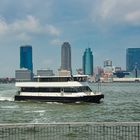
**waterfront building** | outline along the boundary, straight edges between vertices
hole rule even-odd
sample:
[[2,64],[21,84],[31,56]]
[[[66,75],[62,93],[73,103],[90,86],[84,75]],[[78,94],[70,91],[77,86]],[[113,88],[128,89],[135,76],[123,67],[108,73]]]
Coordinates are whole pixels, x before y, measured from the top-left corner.
[[104,69],[103,70],[104,72],[102,76],[102,81],[107,82],[112,82],[113,74],[114,69],[115,69],[112,64],[112,61],[107,59],[107,60],[104,61]]
[[69,43],[70,42],[65,42],[62,44],[61,53],[61,70],[66,70],[71,72],[71,47]]
[[112,67],[112,61],[110,60],[105,60],[104,63],[104,67]]
[[32,79],[32,74],[31,70],[30,70],[23,68],[24,69],[20,69],[15,71],[15,75],[16,81],[31,81]]
[[123,69],[120,67],[115,67],[115,72],[121,71]]
[[53,70],[47,69],[39,69],[41,70],[37,70],[37,76],[54,76]]
[[140,48],[128,48],[126,51],[126,70],[130,72],[134,71],[135,70],[140,70]]
[[107,74],[112,75],[112,74],[114,70],[113,66],[112,65],[112,61],[110,60],[105,60],[104,63],[104,73]]
[[129,72],[122,70],[118,71],[117,71],[113,73],[113,78],[117,77],[118,78],[123,78],[127,76],[127,77],[131,74]]
[[23,68],[25,68],[29,70],[33,73],[33,69],[32,56],[32,46],[28,45],[24,45],[26,46],[21,46],[20,49],[20,66],[21,70]]
[[62,69],[58,69],[58,75],[61,76],[71,76],[71,71]]
[[90,48],[87,48],[84,53],[83,58],[83,73],[87,75],[93,75],[93,56],[92,52]]

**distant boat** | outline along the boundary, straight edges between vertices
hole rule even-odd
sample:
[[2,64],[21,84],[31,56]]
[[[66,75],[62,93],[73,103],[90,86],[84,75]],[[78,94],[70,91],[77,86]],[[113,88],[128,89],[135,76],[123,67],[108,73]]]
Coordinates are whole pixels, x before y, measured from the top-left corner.
[[15,95],[15,101],[26,101],[31,100],[36,101],[55,102],[70,103],[81,102],[100,103],[100,100],[105,97],[104,96],[101,92],[93,92],[90,88],[87,81],[87,76],[85,75],[77,75],[73,76],[54,76],[44,77],[36,76],[32,82],[16,82],[15,86],[19,88],[18,93],[19,94]]

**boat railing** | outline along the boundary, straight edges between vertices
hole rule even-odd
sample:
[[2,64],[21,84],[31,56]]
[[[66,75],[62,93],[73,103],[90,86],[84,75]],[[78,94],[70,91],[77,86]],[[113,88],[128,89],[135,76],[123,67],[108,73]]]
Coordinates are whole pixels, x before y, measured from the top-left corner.
[[99,81],[95,84],[97,84],[96,89],[93,90],[92,88],[92,92],[95,94],[101,94],[102,93],[101,90],[101,82]]
[[20,90],[18,90],[17,92],[16,90],[16,95],[20,95]]
[[60,123],[32,124],[28,123],[22,124],[0,124],[0,139],[3,140],[52,140],[68,140],[72,139],[77,140],[123,140],[140,140],[140,122],[69,122],[67,123],[63,122],[65,123]]

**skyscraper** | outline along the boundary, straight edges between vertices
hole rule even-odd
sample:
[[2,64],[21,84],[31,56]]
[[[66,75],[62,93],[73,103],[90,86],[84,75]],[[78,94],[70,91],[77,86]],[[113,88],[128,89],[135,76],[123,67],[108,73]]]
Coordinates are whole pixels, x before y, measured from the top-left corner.
[[83,58],[83,73],[87,75],[93,75],[93,56],[92,52],[90,48],[87,48],[84,53]]
[[32,73],[33,71],[32,56],[32,46],[28,45],[24,46],[21,46],[20,49],[20,68],[27,68],[29,71],[30,69]]
[[126,70],[132,72],[130,71],[136,70],[134,69],[140,70],[140,48],[128,48],[126,51]]
[[70,42],[65,42],[62,44],[61,53],[61,68],[62,70],[66,70],[71,71],[71,47],[69,43]]

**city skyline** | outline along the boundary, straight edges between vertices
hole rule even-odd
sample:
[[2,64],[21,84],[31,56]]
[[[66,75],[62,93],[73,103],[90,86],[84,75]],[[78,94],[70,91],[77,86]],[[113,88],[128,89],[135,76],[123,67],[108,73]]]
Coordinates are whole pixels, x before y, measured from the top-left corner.
[[92,49],[94,53],[94,66],[103,66],[103,61],[107,59],[112,60],[114,66],[120,66],[124,69],[126,69],[126,48],[140,48],[140,29],[140,1],[138,0],[120,1],[122,0],[105,0],[107,1],[101,0],[75,0],[67,1],[63,0],[59,1],[55,0],[35,0],[37,1],[32,0],[28,1],[24,0],[19,2],[18,0],[9,1],[9,0],[0,1],[0,67],[0,77],[13,77],[15,70],[19,68],[19,46],[30,44],[33,46],[34,54],[33,53],[34,71],[38,69],[51,68],[56,72],[61,65],[61,44],[66,41],[70,42],[72,51],[72,68],[74,72],[78,68],[82,68],[82,55],[84,50],[88,47]]

